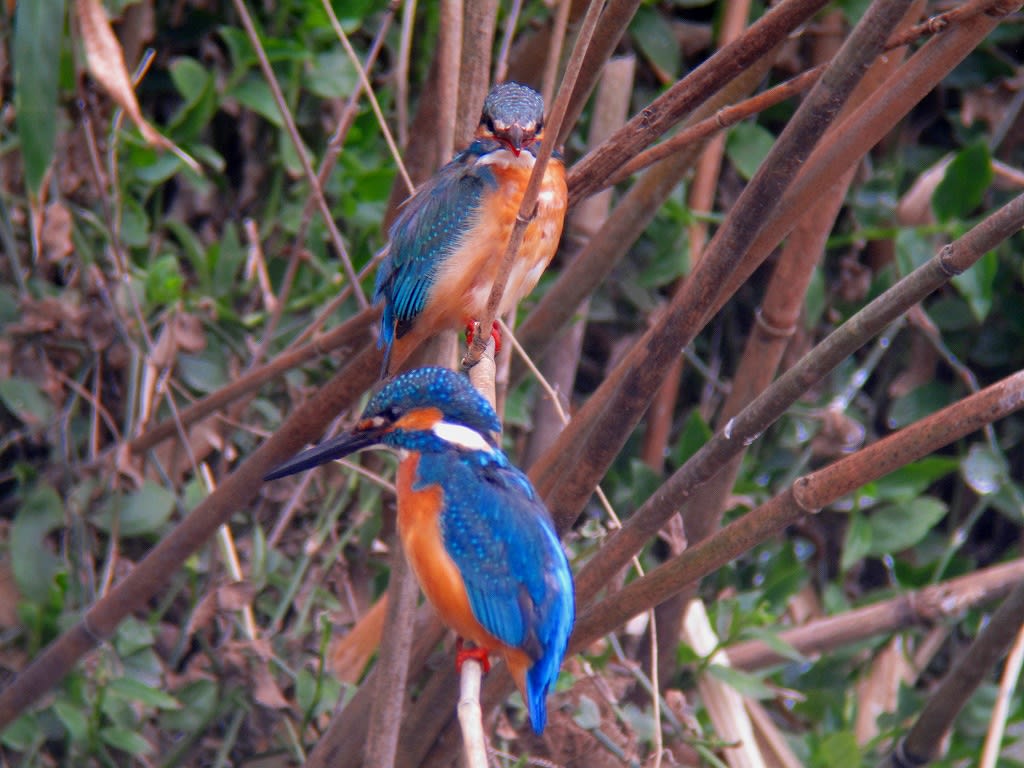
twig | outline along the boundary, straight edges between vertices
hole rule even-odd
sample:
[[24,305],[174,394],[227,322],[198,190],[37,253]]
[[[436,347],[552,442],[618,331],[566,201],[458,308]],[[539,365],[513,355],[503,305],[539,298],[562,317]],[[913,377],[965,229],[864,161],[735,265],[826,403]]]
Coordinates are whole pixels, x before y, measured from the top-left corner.
[[662,526],[677,509],[676,502],[709,478],[784,413],[811,384],[819,380],[909,308],[975,262],[1024,224],[1024,198],[1023,194],[1001,208],[857,313],[758,396],[670,477],[665,484],[626,521],[622,530],[605,542],[601,558],[591,559],[577,575],[577,590],[587,599],[595,594]]
[[[590,0],[587,12],[582,23],[555,102],[546,120],[545,137],[537,154],[529,181],[524,192],[517,216],[488,300],[484,317],[480,319],[481,328],[490,328],[497,318],[497,311],[504,293],[514,260],[519,250],[527,227],[533,216],[547,164],[552,154],[584,55],[601,9],[601,0]],[[463,363],[464,368],[470,368],[478,362],[486,348],[488,333],[481,333],[476,335]]]
[[463,0],[440,0],[440,42],[437,53],[439,71],[436,84],[438,104],[438,122],[435,135],[441,161],[445,162],[453,156],[456,129],[463,34]]
[[287,133],[292,142],[313,196],[321,213],[333,245],[337,253],[360,308],[366,308],[369,304],[363,292],[341,234],[338,229],[316,174],[313,169],[293,117],[262,44],[254,22],[246,7],[245,0],[233,0],[234,6],[256,55],[262,73],[280,113]]
[[495,83],[503,82],[507,76],[508,59],[511,46],[522,5],[522,0],[513,0],[507,16],[503,35],[495,67],[493,79]]
[[412,647],[415,611],[419,588],[396,536],[391,555],[391,571],[389,580],[387,614],[384,626],[390,629],[380,646],[377,662],[378,675],[373,683],[376,694],[369,723],[366,752],[367,766],[393,766],[396,757],[403,707],[407,697],[407,683],[410,651]]
[[932,693],[913,725],[892,754],[883,759],[879,765],[885,768],[899,768],[903,766],[925,766],[938,755],[945,734],[952,725],[956,716],[1019,632],[1024,614],[1024,582],[1018,584],[995,612],[963,656]]
[[979,768],[996,768],[1011,702],[1024,661],[1024,628],[1018,632],[1015,642],[1008,655],[1000,680],[999,691],[990,720],[990,725],[986,735]]
[[410,194],[415,191],[415,187],[406,169],[400,152],[381,109],[374,90],[365,70],[341,25],[340,24],[329,0],[322,0],[322,5],[329,18],[332,27],[359,76],[362,87],[366,93],[378,123],[380,129],[401,177],[406,185],[407,189]]
[[[1024,372],[1018,372],[989,387],[919,421],[823,469],[801,478],[769,501],[640,579],[632,582],[579,617],[570,646],[571,652],[580,649],[623,622],[692,584],[808,514],[812,514],[864,484],[883,476],[1024,407]],[[578,594],[583,590],[578,579]]]
[[479,662],[474,659],[468,659],[463,662],[460,681],[460,695],[457,708],[458,717],[463,733],[464,751],[467,768],[487,768],[488,763],[486,742],[482,725],[482,714],[480,704],[480,693],[482,677],[482,668]]
[[394,73],[395,85],[395,99],[398,142],[401,147],[408,147],[408,130],[409,118],[408,114],[409,86],[408,78],[411,46],[416,9],[416,0],[404,0],[402,12],[400,40]]
[[[877,602],[781,631],[777,637],[797,653],[812,658],[858,643],[875,636],[904,630],[914,625],[929,626],[958,615],[976,606],[1005,597],[1016,583],[1024,581],[1024,559],[1017,559]],[[734,666],[739,669],[754,671],[787,661],[779,652],[758,639],[731,644],[726,649]]]

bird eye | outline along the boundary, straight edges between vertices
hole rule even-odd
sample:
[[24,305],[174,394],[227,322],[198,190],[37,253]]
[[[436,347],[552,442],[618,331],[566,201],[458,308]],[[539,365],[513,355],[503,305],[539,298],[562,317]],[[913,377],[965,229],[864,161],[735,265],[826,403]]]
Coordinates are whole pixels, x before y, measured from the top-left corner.
[[392,405],[386,408],[381,414],[387,421],[392,422],[397,421],[401,414],[399,407]]

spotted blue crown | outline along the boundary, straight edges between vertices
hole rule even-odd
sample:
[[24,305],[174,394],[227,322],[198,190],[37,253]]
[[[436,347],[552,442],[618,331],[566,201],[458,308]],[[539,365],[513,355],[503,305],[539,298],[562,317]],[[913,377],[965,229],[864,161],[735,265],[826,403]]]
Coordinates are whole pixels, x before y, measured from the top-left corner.
[[364,412],[364,419],[384,415],[393,417],[420,408],[436,408],[441,411],[446,422],[464,425],[486,436],[502,429],[497,415],[491,405],[472,385],[467,377],[444,367],[423,367],[408,372],[390,381],[372,398]]

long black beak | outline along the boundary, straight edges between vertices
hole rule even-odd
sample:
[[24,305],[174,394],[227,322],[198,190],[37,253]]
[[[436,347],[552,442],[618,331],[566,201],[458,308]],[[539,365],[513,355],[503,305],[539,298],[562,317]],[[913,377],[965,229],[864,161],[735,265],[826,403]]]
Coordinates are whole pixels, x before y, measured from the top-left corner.
[[333,460],[349,455],[359,450],[376,444],[379,439],[379,431],[372,429],[365,429],[342,434],[298,454],[264,476],[264,481],[270,481],[310,469]]

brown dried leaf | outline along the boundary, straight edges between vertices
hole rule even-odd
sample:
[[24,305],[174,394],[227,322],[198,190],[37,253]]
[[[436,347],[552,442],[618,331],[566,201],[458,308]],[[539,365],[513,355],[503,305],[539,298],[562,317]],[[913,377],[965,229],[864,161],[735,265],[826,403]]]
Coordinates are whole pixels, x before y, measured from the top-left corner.
[[216,591],[218,608],[224,611],[237,611],[251,604],[255,596],[255,589],[250,582],[241,581],[219,586]]
[[173,144],[153,128],[142,115],[123,56],[122,50],[112,30],[101,0],[76,0],[75,6],[81,29],[88,68],[92,75],[133,121],[149,144],[162,149],[171,149]]
[[895,636],[873,659],[869,673],[857,682],[857,692],[858,710],[855,727],[856,738],[859,744],[866,744],[878,735],[877,719],[881,714],[895,711],[900,683],[912,683],[914,676],[914,671],[904,652],[903,641],[900,636]]
[[290,705],[283,695],[276,682],[273,678],[266,664],[252,664],[252,674],[255,684],[253,695],[255,701],[266,707],[274,709],[289,709]]
[[19,626],[21,623],[17,613],[16,608],[21,598],[10,563],[5,561],[0,563],[0,629],[9,629]]
[[378,648],[383,630],[387,607],[387,594],[380,597],[369,610],[357,621],[348,634],[333,644],[329,656],[329,669],[341,681],[353,684],[358,682],[366,666]]
[[42,254],[46,264],[54,264],[62,261],[73,252],[73,245],[71,240],[72,228],[72,220],[71,215],[67,208],[60,202],[53,202],[46,206],[41,233]]
[[865,437],[866,431],[863,425],[837,408],[829,408],[825,413],[822,420],[822,428],[812,441],[812,450],[815,456],[822,457],[833,457],[852,452],[862,445]]
[[934,191],[943,178],[948,164],[952,161],[952,156],[946,156],[921,174],[903,196],[897,206],[897,221],[903,226],[917,226],[935,223],[934,213],[931,208],[931,201]]
[[179,348],[189,353],[199,352],[205,348],[207,342],[201,321],[197,316],[183,311],[175,315],[172,322],[176,342]]
[[206,627],[211,624],[217,613],[218,607],[218,602],[217,591],[215,590],[206,593],[201,599],[192,613],[186,628],[186,634],[190,636],[198,630]]

